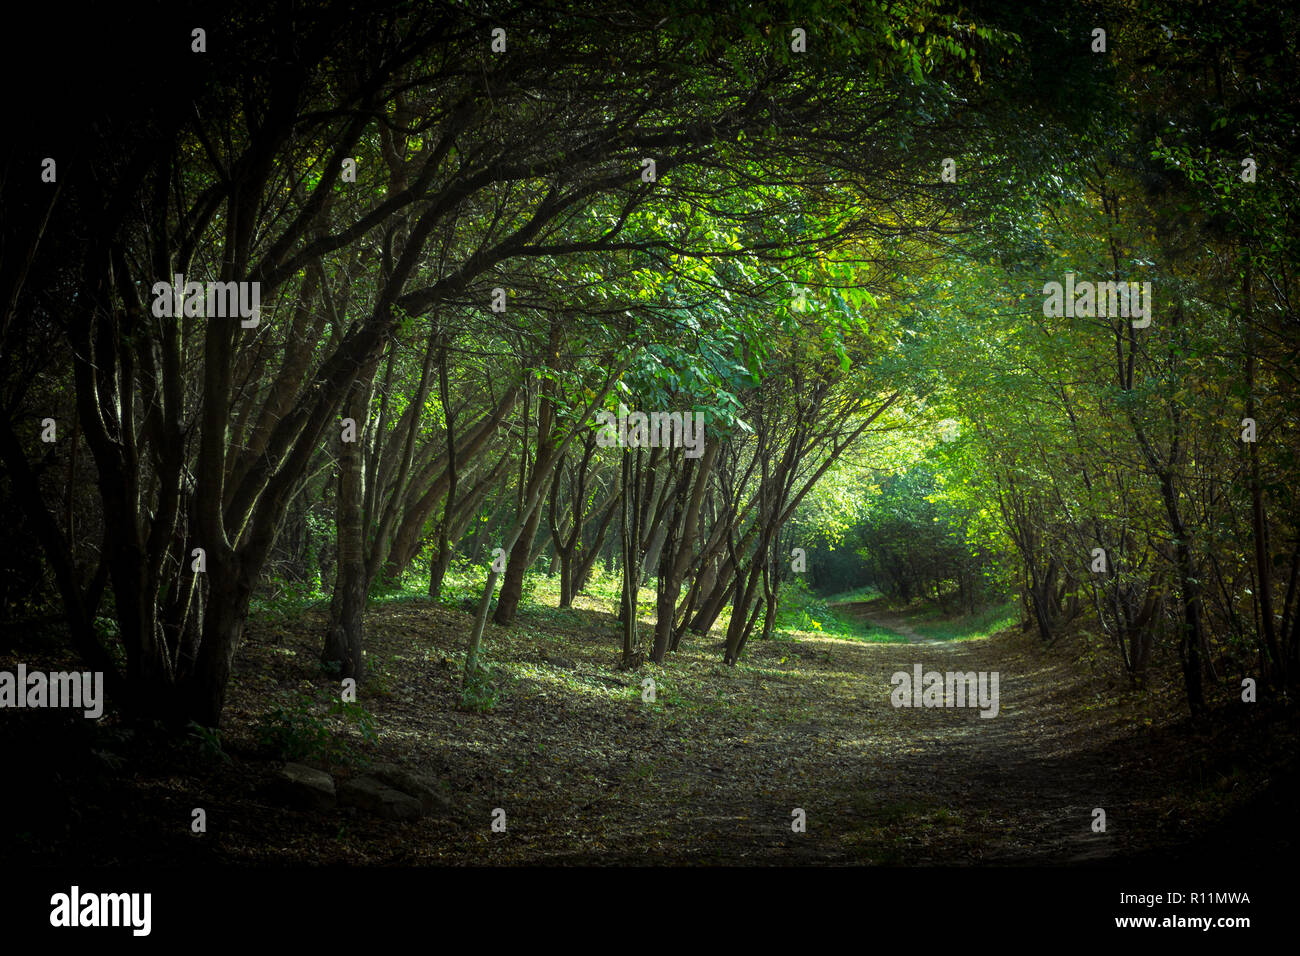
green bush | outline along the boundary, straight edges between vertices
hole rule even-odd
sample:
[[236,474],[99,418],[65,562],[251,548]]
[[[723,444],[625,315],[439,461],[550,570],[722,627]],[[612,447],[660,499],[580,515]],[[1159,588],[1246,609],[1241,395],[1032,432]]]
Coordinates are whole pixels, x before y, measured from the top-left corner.
[[488,665],[479,663],[470,674],[462,689],[461,706],[466,709],[482,713],[491,711],[499,700],[500,692],[495,683],[493,669]]
[[231,763],[231,758],[225,752],[222,745],[219,729],[205,727],[191,720],[188,725],[190,730],[189,736],[196,746],[199,752],[204,758],[219,760],[226,763]]
[[310,694],[299,692],[290,706],[277,708],[262,718],[256,726],[257,738],[261,744],[274,750],[282,759],[318,761],[327,765],[361,763],[363,759],[346,738],[337,733],[326,720],[330,717],[337,718],[346,725],[355,726],[366,743],[374,743],[377,739],[373,716],[361,704],[334,701],[323,715]]

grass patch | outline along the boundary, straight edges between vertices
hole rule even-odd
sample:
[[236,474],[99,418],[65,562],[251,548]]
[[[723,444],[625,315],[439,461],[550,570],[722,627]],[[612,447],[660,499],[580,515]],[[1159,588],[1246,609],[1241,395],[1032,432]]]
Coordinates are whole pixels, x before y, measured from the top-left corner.
[[1013,601],[980,610],[973,615],[927,620],[909,619],[908,623],[917,633],[934,640],[951,641],[962,641],[982,639],[1007,628],[1015,626],[1018,620],[1018,611]]
[[873,586],[867,585],[848,591],[835,593],[824,598],[827,604],[831,605],[847,603],[865,603],[880,598],[882,593]]
[[[797,579],[782,588],[775,632],[777,639],[792,640],[817,636],[868,642],[899,642],[905,639],[890,631],[872,625],[832,606],[832,602],[839,602],[839,597],[826,597],[817,595],[810,591],[801,579]],[[870,588],[861,588],[851,594],[875,594]]]

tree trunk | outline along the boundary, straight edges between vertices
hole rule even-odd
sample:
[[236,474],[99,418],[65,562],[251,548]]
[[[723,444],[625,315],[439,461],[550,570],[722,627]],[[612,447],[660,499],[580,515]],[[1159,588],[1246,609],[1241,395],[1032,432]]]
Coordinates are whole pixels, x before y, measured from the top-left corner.
[[446,423],[447,471],[447,489],[443,518],[440,528],[437,558],[431,565],[428,596],[435,601],[440,597],[442,584],[451,561],[450,535],[453,511],[457,492],[459,471],[457,464],[455,429],[455,415],[450,403],[447,362],[447,347],[444,341],[439,353],[439,392]]
[[370,396],[369,375],[357,380],[350,391],[344,417],[354,419],[356,430],[355,441],[340,441],[338,488],[336,502],[337,546],[338,550],[336,581],[332,597],[330,619],[321,658],[327,668],[337,666],[339,679],[351,678],[360,683],[362,678],[362,653],[364,617],[368,586],[366,570],[363,513],[365,490],[362,447]]

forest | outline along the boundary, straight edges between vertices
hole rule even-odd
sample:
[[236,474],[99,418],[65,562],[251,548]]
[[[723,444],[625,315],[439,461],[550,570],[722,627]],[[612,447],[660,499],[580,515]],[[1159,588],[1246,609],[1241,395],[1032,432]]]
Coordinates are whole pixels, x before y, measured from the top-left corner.
[[13,863],[457,865],[1049,865],[1209,858],[1259,838],[1293,848],[1300,637],[1300,406],[1298,388],[1300,12],[1257,0],[820,0],[618,3],[385,0],[369,4],[239,2],[95,7],[68,25],[46,11],[64,65],[31,72],[33,33],[14,28],[0,42],[13,102],[0,152],[0,745],[25,782],[6,791],[4,857]]

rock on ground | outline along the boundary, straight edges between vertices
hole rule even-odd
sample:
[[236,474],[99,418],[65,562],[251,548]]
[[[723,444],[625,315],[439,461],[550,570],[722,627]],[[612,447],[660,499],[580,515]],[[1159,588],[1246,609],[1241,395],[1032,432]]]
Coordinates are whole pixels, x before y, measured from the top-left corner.
[[367,774],[390,788],[397,790],[416,799],[421,803],[422,814],[449,814],[452,809],[451,804],[442,791],[437,780],[430,776],[410,771],[392,764],[384,764],[375,767]]
[[302,764],[289,762],[281,769],[274,782],[274,788],[283,800],[295,806],[311,810],[326,810],[336,807],[337,796],[333,779],[329,774]]
[[363,776],[346,781],[339,787],[338,798],[341,806],[352,806],[388,820],[416,820],[424,814],[423,806],[420,799],[388,786],[374,776]]

